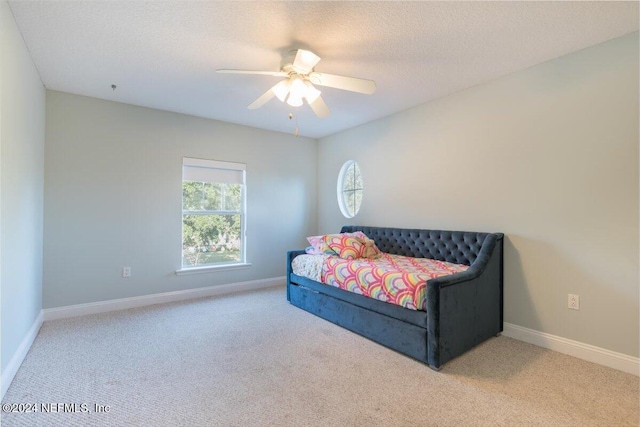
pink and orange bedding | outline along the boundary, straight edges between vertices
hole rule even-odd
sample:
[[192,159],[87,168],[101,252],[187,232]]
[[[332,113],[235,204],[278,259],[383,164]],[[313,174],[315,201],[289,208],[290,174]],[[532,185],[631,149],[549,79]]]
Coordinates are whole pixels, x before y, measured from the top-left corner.
[[333,256],[301,255],[295,258],[292,263],[293,272],[297,274],[325,284],[414,310],[426,311],[426,285],[428,280],[447,275],[458,273],[467,270],[468,266],[425,258],[416,258],[382,253],[380,257],[376,259],[360,258],[351,260]]

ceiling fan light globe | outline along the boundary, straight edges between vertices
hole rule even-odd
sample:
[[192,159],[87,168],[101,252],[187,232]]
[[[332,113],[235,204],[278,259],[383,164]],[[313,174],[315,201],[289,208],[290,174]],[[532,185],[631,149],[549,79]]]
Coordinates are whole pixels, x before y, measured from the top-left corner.
[[290,93],[292,97],[302,99],[306,95],[307,87],[302,79],[296,76],[294,76],[291,80]]
[[295,97],[293,93],[291,93],[288,98],[287,100],[287,104],[293,107],[298,107],[303,105],[302,97]]
[[284,102],[290,89],[290,84],[289,80],[284,80],[276,84],[272,89],[272,90],[278,99],[282,102]]

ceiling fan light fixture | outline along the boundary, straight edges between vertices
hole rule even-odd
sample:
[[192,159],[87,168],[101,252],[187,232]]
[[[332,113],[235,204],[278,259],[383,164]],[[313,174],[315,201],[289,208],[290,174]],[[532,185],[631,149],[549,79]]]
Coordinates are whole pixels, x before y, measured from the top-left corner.
[[282,102],[284,102],[290,90],[290,81],[288,80],[284,80],[276,84],[272,89],[272,90],[278,99]]
[[290,92],[290,97],[302,99],[306,95],[307,87],[304,82],[301,78],[297,76],[293,76],[291,79]]
[[293,91],[289,96],[287,100],[287,104],[293,107],[298,107],[303,105],[302,97],[298,97],[294,96]]

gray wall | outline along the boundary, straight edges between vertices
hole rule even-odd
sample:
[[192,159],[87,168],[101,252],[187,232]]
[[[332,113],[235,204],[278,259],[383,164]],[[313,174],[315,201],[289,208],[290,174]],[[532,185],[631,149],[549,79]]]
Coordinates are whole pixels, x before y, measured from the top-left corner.
[[42,309],[43,197],[45,114],[45,90],[6,2],[0,0],[0,100],[0,261],[1,327],[1,366],[3,372]]
[[[281,276],[285,274],[285,250],[304,245],[306,236],[316,231],[316,140],[302,138],[205,119],[57,92],[47,91],[44,246],[44,283],[43,306],[47,308]],[[178,276],[173,273],[181,264],[181,169],[183,156],[247,163],[247,260],[253,265],[247,269]],[[122,266],[132,266],[132,276],[126,280],[120,276]]]
[[[318,146],[318,232],[336,232],[345,223],[370,225],[502,232],[507,233],[505,259],[505,321],[511,323],[638,357],[638,32],[584,50],[320,140]],[[364,177],[365,191],[361,212],[353,219],[342,218],[336,200],[336,179],[342,163],[349,159],[359,161]],[[580,311],[567,310],[567,293],[580,294]]]

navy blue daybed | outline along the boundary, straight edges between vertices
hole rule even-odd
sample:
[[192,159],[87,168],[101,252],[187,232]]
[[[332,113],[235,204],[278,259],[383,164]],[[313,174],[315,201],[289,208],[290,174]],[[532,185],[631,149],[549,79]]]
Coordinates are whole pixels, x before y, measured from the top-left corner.
[[443,364],[502,331],[503,317],[503,234],[372,227],[364,226],[344,226],[340,232],[362,231],[374,241],[382,252],[413,257],[422,257],[471,266],[466,271],[429,280],[427,284],[427,311],[417,311],[374,299],[311,280],[293,273],[291,263],[296,256],[303,254],[303,250],[288,251],[287,256],[287,299],[294,305],[381,344],[425,363],[437,371]]

